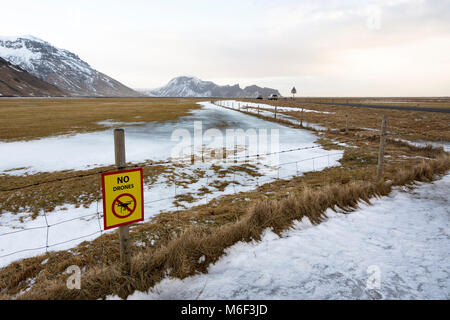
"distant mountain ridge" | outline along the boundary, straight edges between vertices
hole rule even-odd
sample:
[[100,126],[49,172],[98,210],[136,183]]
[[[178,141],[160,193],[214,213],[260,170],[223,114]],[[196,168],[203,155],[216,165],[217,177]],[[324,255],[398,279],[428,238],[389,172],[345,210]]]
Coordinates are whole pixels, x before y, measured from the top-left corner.
[[16,66],[5,60],[0,57],[0,96],[27,97],[45,97],[64,96],[68,96],[68,94],[59,88],[40,79],[32,75],[18,66]]
[[73,96],[109,96],[113,97],[122,96],[132,97],[142,95],[137,92],[106,75],[90,67],[90,65],[68,50],[56,48],[47,42],[32,36],[24,36],[22,37],[0,37],[0,57],[19,67],[40,79],[53,85],[59,88]]
[[168,84],[160,88],[149,90],[141,90],[141,92],[150,96],[165,97],[212,97],[235,98],[255,98],[260,95],[266,97],[272,94],[280,95],[279,90],[268,88],[262,88],[255,85],[249,86],[242,89],[238,84],[232,86],[228,85],[222,86],[216,84],[210,81],[204,81],[192,76],[181,76],[170,80]]

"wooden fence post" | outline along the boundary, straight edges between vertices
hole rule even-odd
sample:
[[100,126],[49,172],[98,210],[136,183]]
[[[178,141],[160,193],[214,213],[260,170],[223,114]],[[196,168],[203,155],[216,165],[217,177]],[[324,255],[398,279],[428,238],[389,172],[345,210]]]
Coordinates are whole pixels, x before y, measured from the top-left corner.
[[301,122],[300,126],[303,127],[303,116],[304,108],[302,108],[301,113]]
[[[131,274],[131,254],[130,243],[129,226],[125,225],[119,227],[120,252],[120,256],[122,275],[126,276]],[[124,129],[115,129],[114,132],[115,161],[116,168],[119,170],[125,169],[126,165],[125,154],[125,150]]]
[[202,144],[201,155],[201,161],[204,162],[205,162],[204,155],[204,144]]
[[384,152],[386,140],[387,124],[387,117],[388,116],[384,115],[382,121],[380,139],[379,151],[378,158],[377,176],[377,180],[378,180],[382,179],[383,175],[384,156]]
[[348,134],[349,116],[350,115],[346,114],[346,124],[345,133]]

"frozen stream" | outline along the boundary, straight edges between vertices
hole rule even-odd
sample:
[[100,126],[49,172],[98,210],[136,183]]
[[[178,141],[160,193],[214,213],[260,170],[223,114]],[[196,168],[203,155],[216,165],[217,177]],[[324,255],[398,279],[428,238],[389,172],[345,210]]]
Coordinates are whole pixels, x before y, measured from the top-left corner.
[[[252,155],[302,148],[308,148],[303,150],[276,154],[269,157],[261,156],[257,162],[251,162],[262,176],[257,178],[242,171],[219,178],[211,167],[212,162],[225,169],[236,164],[230,160],[224,162],[221,158],[213,161],[197,162],[173,169],[176,174],[195,175],[196,170],[203,170],[206,174],[186,187],[176,186],[168,181],[168,177],[162,174],[154,184],[144,186],[144,208],[146,222],[160,212],[181,209],[173,203],[177,195],[190,194],[194,201],[181,203],[185,207],[208,203],[211,199],[221,196],[255,189],[258,184],[266,183],[275,179],[291,177],[312,170],[320,170],[326,167],[338,165],[343,152],[335,150],[327,151],[315,143],[317,136],[306,130],[290,128],[235,111],[219,107],[208,102],[204,102],[201,109],[194,110],[192,115],[182,117],[177,122],[149,123],[125,127],[127,161],[137,163],[149,160],[166,160],[173,155],[173,150],[183,141],[183,145],[193,145],[198,157],[203,144],[207,148],[222,149],[222,145],[216,143],[219,139],[209,139],[208,133],[221,133],[225,136],[227,150],[234,149],[235,139],[238,146],[237,156],[241,157],[247,152]],[[21,258],[44,253],[46,245],[50,251],[72,248],[82,241],[95,239],[103,232],[102,213],[102,201],[91,203],[88,208],[63,205],[47,214],[48,228],[43,211],[36,219],[32,220],[28,211],[15,214],[4,212],[0,215],[0,266]],[[107,128],[103,131],[65,136],[45,138],[39,140],[23,142],[0,143],[0,173],[20,175],[27,173],[88,168],[114,164],[112,128]],[[210,184],[216,180],[232,182],[222,191]],[[178,129],[180,133],[189,134],[191,139],[184,140],[177,135],[172,139],[173,132]],[[200,195],[198,190],[205,187],[210,191],[205,195]],[[193,140],[194,136],[203,136],[203,140]],[[244,159],[240,158],[238,165],[244,163]],[[104,125],[111,125],[106,120]]]
[[[270,135],[271,130],[279,130],[279,149],[284,150],[313,144],[317,137],[305,130],[299,130],[286,127],[237,112],[219,107],[209,103],[202,103],[203,109],[193,110],[192,115],[182,117],[177,121],[155,122],[145,123],[141,125],[125,126],[126,157],[128,162],[141,162],[149,159],[155,161],[168,159],[171,155],[173,148],[179,144],[180,140],[172,139],[173,132],[177,129],[187,129],[194,136],[194,122],[201,123],[200,127],[204,134],[210,129],[218,129],[225,135],[225,129],[254,129],[258,134],[260,129],[266,129]],[[18,142],[0,142],[0,173],[14,174],[21,175],[25,173],[48,172],[73,169],[77,170],[114,164],[113,135],[111,127],[103,131],[45,138],[37,140]],[[101,123],[107,126],[111,122],[105,121]],[[201,146],[202,142],[195,142]],[[207,145],[208,141],[202,141]]]

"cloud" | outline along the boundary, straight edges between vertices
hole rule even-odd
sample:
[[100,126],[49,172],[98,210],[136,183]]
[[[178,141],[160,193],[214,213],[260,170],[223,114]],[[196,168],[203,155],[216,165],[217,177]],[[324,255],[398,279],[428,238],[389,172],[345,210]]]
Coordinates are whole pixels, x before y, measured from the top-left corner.
[[[154,2],[126,1],[80,1],[75,4],[61,1],[44,1],[37,5],[32,1],[5,4],[1,9],[9,13],[0,20],[0,29],[6,34],[34,34],[61,47],[74,51],[94,67],[133,87],[159,87],[177,75],[192,74],[207,80],[215,80],[222,84],[257,84],[275,87],[287,96],[294,84],[301,93],[312,95],[372,95],[392,92],[392,79],[405,85],[397,86],[398,94],[432,95],[445,93],[444,87],[450,87],[448,79],[450,64],[447,58],[450,29],[450,7],[445,0],[396,0],[374,1],[340,0],[270,1],[232,0],[224,2],[198,1],[174,1]],[[434,86],[420,85],[425,80]],[[21,16],[20,22],[15,18]]]

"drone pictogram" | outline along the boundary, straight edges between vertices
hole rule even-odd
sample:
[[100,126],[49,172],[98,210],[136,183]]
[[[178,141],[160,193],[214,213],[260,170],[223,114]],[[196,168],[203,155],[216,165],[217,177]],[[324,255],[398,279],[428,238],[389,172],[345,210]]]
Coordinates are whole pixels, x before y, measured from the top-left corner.
[[135,211],[136,207],[136,200],[134,196],[130,194],[126,193],[128,194],[122,194],[116,197],[112,205],[112,210],[115,217],[122,219],[128,217]]
[[124,209],[128,211],[130,210],[128,206],[133,203],[133,201],[129,201],[127,202],[118,202],[117,201],[116,206],[120,207],[120,212],[122,213]]

